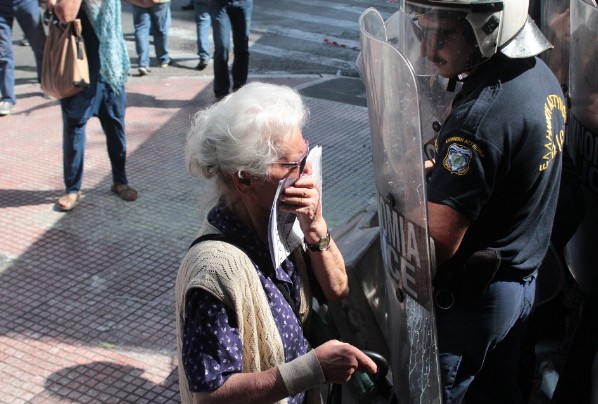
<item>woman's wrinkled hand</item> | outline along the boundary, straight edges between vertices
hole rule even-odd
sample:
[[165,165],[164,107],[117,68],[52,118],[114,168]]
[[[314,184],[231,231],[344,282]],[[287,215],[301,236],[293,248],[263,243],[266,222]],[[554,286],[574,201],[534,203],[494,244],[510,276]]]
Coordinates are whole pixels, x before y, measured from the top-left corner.
[[377,371],[377,367],[374,361],[357,348],[349,344],[341,342],[337,340],[331,340],[315,348],[315,352],[327,382],[338,384],[349,382],[351,378],[356,371],[364,371],[374,375]]
[[310,175],[302,175],[291,185],[285,188],[280,197],[280,208],[285,211],[297,214],[298,220],[303,233],[306,234],[316,231],[322,235],[326,234],[326,228],[324,220],[322,216],[321,193],[319,187]]

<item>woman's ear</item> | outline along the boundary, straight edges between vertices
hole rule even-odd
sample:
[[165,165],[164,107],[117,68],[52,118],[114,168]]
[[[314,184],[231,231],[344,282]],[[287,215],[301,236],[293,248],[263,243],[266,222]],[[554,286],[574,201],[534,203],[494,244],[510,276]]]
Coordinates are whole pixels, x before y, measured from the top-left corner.
[[240,171],[235,174],[232,177],[233,182],[237,191],[242,194],[247,193],[250,189],[252,183],[250,175],[242,171]]

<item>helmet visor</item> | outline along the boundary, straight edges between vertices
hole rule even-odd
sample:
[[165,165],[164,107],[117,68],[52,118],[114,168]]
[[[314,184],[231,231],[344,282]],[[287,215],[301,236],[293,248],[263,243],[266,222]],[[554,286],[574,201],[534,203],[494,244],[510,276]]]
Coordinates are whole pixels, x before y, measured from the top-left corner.
[[402,21],[394,26],[403,28],[396,35],[397,48],[404,54],[408,55],[416,74],[431,75],[438,75],[448,78],[455,77],[467,70],[474,47],[472,43],[472,30],[466,19],[467,13],[461,10],[457,11],[439,7],[424,7],[420,5],[411,5],[407,3],[405,9],[402,13]]

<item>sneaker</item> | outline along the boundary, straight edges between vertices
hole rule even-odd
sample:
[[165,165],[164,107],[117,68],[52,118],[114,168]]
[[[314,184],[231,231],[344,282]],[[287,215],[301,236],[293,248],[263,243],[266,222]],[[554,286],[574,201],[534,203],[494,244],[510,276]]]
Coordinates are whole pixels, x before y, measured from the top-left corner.
[[205,69],[208,65],[208,61],[204,59],[200,59],[200,60],[197,66],[196,67],[197,70],[201,71]]
[[142,76],[148,75],[150,72],[150,71],[149,67],[144,66],[140,66],[138,69],[139,75]]
[[170,61],[164,62],[162,62],[158,65],[162,68],[165,68],[172,65],[173,63],[172,59],[168,60]]
[[12,112],[14,108],[14,104],[9,101],[1,101],[0,104],[0,116],[3,116],[8,115]]

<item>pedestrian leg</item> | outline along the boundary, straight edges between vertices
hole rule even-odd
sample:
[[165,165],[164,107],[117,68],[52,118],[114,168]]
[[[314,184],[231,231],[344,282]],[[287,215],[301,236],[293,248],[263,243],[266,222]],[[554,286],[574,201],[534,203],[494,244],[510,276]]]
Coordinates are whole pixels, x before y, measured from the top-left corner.
[[214,48],[214,93],[218,98],[226,96],[230,90],[230,81],[228,69],[228,62],[230,46],[230,40],[231,24],[227,12],[226,1],[220,0],[216,0],[209,3],[209,11],[213,30]]

